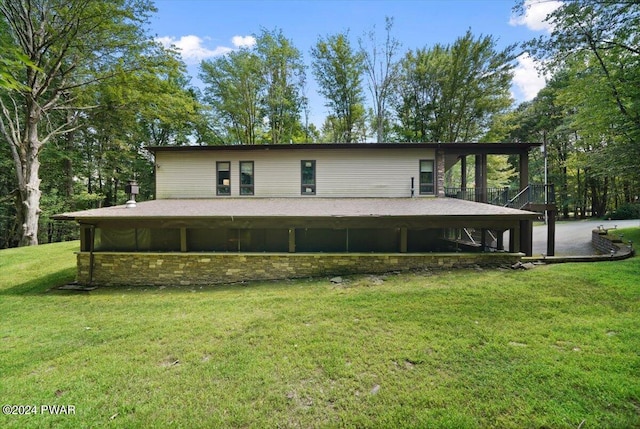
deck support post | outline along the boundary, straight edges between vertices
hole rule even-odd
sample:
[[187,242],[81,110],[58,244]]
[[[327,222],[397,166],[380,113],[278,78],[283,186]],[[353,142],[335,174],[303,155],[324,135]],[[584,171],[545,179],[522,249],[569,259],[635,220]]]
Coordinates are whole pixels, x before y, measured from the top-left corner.
[[529,184],[529,161],[528,152],[521,152],[519,158],[519,182],[520,190],[524,190]]
[[519,251],[520,247],[520,229],[519,227],[509,228],[509,235],[510,233],[509,242],[509,252],[511,253],[515,253]]
[[476,202],[480,202],[487,203],[487,156],[486,152],[481,154],[475,154],[475,172],[476,194]]
[[188,251],[187,246],[187,228],[185,227],[181,227],[180,230],[180,251],[182,252],[186,252]]
[[547,256],[555,256],[555,234],[556,214],[556,210],[546,210],[547,226]]
[[296,241],[295,236],[295,228],[289,228],[288,233],[288,252],[291,253],[295,253],[296,249],[296,244],[295,246]]
[[483,228],[481,230],[481,250],[483,253],[486,249],[488,245],[488,240],[487,238],[488,234],[487,229]]
[[530,220],[519,220],[520,240],[520,252],[524,253],[527,256],[532,256],[532,242],[533,222]]
[[461,191],[464,196],[466,194],[467,180],[467,162],[466,155],[462,155],[461,157],[460,155],[461,169]]
[[497,241],[496,246],[498,251],[503,251],[504,249],[504,231],[502,230],[498,231],[496,231],[496,237]]

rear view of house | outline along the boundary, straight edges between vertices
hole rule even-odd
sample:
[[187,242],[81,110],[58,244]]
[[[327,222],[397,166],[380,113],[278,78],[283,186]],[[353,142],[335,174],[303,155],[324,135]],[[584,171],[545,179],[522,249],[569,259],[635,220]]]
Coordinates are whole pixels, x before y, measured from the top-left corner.
[[[78,282],[99,284],[201,284],[261,279],[399,270],[435,266],[494,265],[514,262],[523,254],[531,255],[532,222],[538,213],[508,206],[514,201],[505,189],[499,204],[489,204],[486,182],[486,159],[490,154],[517,154],[520,161],[520,191],[528,188],[528,153],[533,144],[454,144],[408,143],[404,144],[330,144],[151,147],[155,160],[156,200],[121,206],[61,214],[58,219],[78,221],[81,227],[81,249],[78,255]],[[462,168],[463,185],[456,189],[445,188],[444,173],[451,168]],[[475,156],[475,186],[470,193],[466,186],[466,160],[469,155]],[[506,232],[509,238],[508,250],[504,248]]]

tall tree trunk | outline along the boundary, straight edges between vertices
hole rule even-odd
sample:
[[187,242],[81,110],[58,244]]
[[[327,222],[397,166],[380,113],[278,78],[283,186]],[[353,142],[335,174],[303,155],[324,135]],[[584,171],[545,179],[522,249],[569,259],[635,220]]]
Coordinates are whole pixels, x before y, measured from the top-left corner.
[[[71,155],[73,149],[75,137],[75,132],[70,132],[66,134],[64,139],[65,147],[66,152],[67,150],[67,155],[64,159],[63,157],[62,166],[64,174],[64,194],[67,200],[71,200],[71,196],[72,196],[74,192],[73,169],[73,165]],[[70,111],[67,115],[67,122],[71,123],[73,119],[73,115]]]
[[32,120],[27,121],[26,140],[20,149],[20,168],[16,169],[18,176],[19,205],[17,206],[20,229],[20,246],[38,245],[38,225],[40,213],[40,199],[41,197],[39,171],[40,167],[39,154],[40,142],[37,135],[37,126]]
[[568,178],[567,169],[566,165],[563,165],[562,172],[561,198],[563,202],[563,208],[562,206],[563,214],[563,219],[569,219],[569,205],[568,196],[569,192],[568,187]]
[[384,116],[385,114],[384,107],[380,101],[377,104],[377,109],[375,121],[376,125],[376,136],[377,134],[376,141],[377,143],[381,143],[385,141],[384,134]]
[[[21,133],[16,126],[6,126],[4,121],[0,121],[0,130],[9,144],[14,163],[17,182],[16,207],[16,214],[19,236],[19,246],[38,245],[38,225],[40,213],[40,200],[41,196],[39,171],[40,167],[39,153],[42,145],[38,135],[38,124],[41,114],[40,107],[31,97],[27,97],[26,106],[26,119]],[[12,119],[6,106],[0,102],[3,118]]]
[[605,215],[608,203],[609,195],[609,178],[605,176],[604,181],[602,188],[602,197],[600,201],[600,204],[598,208],[598,213],[597,217],[601,217]]

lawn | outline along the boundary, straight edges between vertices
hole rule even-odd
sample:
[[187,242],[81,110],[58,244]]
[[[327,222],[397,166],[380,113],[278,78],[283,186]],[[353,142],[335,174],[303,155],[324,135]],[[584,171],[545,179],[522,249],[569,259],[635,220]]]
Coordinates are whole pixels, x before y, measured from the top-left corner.
[[[0,403],[27,406],[19,410],[33,415],[0,415],[0,428],[98,427],[391,427],[470,428],[496,427],[611,428],[640,427],[640,257],[618,262],[540,266],[530,271],[494,270],[468,270],[348,277],[343,284],[332,284],[327,278],[204,287],[101,288],[91,292],[60,291],[54,288],[73,279],[76,242],[0,251]],[[65,405],[68,414],[52,415],[42,406]],[[640,229],[624,234],[640,244]]]

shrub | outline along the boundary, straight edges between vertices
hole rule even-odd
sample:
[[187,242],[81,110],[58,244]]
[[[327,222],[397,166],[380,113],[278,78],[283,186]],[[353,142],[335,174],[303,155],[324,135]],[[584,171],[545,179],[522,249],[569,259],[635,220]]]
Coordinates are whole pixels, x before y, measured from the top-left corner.
[[640,203],[625,203],[612,212],[610,212],[608,217],[615,220],[633,219],[640,218]]

